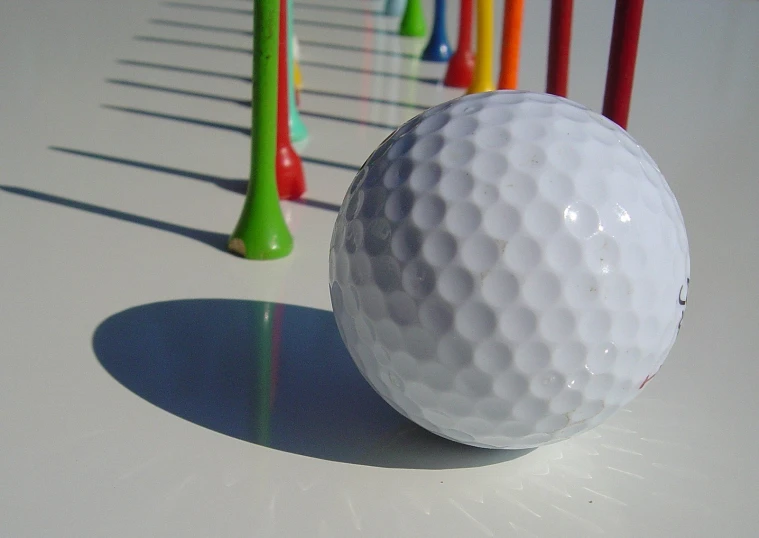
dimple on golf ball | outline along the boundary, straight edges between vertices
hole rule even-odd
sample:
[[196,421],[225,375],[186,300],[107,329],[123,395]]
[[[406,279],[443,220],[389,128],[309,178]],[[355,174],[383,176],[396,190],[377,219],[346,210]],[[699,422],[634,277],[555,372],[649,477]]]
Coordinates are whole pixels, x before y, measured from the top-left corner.
[[528,92],[500,91],[465,96],[424,111],[392,133],[366,161],[350,186],[336,219],[329,253],[331,298],[339,332],[362,375],[390,405],[417,424],[443,437],[474,446],[494,448],[527,448],[558,441],[595,427],[637,396],[659,369],[675,342],[684,312],[690,273],[688,238],[679,206],[662,173],[647,153],[618,125],[581,105],[559,97]]

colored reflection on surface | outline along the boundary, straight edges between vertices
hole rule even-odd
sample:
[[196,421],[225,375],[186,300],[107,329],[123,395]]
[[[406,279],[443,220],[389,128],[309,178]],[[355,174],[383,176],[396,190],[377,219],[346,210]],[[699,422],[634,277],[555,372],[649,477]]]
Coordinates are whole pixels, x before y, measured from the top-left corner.
[[522,455],[522,451],[492,451],[467,447],[439,438],[405,419],[382,400],[362,377],[340,339],[332,312],[279,303],[221,299],[189,299],[145,304],[111,315],[96,328],[92,344],[98,360],[111,375],[132,392],[169,413],[219,433],[275,449],[323,459],[384,467],[423,468],[473,467],[502,461]]
[[[274,358],[274,354],[278,351],[274,345],[272,328],[274,315],[274,304],[267,302],[258,302],[251,304],[254,322],[252,328],[254,335],[254,340],[257,345],[254,353],[250,359],[257,372],[256,386],[254,392],[258,401],[253,418],[254,434],[252,438],[258,442],[267,445],[271,442],[271,414],[275,395],[277,370]],[[260,323],[255,323],[256,319]]]

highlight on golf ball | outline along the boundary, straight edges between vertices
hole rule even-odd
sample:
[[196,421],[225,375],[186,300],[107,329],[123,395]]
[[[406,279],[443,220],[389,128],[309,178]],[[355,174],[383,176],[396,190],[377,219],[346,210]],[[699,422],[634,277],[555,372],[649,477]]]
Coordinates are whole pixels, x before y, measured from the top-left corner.
[[396,410],[423,427],[443,437],[474,446],[493,448],[528,448],[559,441],[595,427],[637,396],[659,369],[673,346],[684,314],[690,271],[688,239],[680,208],[661,171],[643,148],[619,125],[576,103],[556,96],[520,91],[498,91],[467,95],[432,108],[405,123],[380,145],[358,172],[345,197],[335,223],[329,254],[330,294],[339,331],[358,368],[375,390]]

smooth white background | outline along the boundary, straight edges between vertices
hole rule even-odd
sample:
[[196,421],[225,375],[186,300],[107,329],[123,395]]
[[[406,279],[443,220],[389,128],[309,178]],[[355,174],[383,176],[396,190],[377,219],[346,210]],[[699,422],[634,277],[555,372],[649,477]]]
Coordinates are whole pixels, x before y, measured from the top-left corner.
[[[229,101],[114,83],[113,79],[241,100],[250,99],[250,85],[240,80],[119,63],[128,59],[250,77],[249,35],[168,25],[155,19],[249,31],[252,21],[243,13],[196,9],[151,0],[30,0],[0,5],[0,186],[26,189],[132,215],[124,220],[0,189],[0,533],[4,536],[384,536],[572,536],[754,536],[757,526],[757,331],[757,225],[759,143],[759,3],[752,0],[651,0],[646,4],[629,130],[659,163],[682,207],[691,244],[692,274],[688,308],[679,340],[659,375],[628,408],[591,433],[505,461],[478,465],[476,456],[445,469],[420,469],[440,456],[429,442],[404,468],[363,465],[305,456],[232,438],[179,418],[139,397],[106,372],[93,351],[93,333],[102,322],[127,308],[163,301],[196,298],[249,299],[329,310],[326,257],[335,211],[291,202],[281,204],[297,243],[291,257],[264,263],[241,260],[181,233],[157,229],[155,221],[226,235],[234,228],[243,196],[210,182],[50,149],[59,147],[229,179],[248,177],[249,137],[233,128],[250,128],[250,108]],[[380,33],[323,27],[307,21],[395,29],[397,19],[318,7],[378,10],[380,0],[300,0],[294,9],[306,88],[428,105],[460,95],[454,90],[370,72],[441,78],[445,67],[392,56],[308,45],[308,41],[390,51],[418,52],[425,43]],[[414,109],[305,93],[301,112],[312,137],[304,150],[309,200],[338,205],[354,173],[349,169],[318,164],[317,159],[358,167],[393,127],[418,112]],[[601,104],[613,8],[611,0],[576,1],[570,97],[598,110]],[[526,1],[520,87],[543,89],[550,1]],[[251,5],[243,0],[193,0],[195,4],[243,10]],[[456,2],[452,3],[448,22],[450,42],[456,43]],[[222,47],[169,43],[169,39]],[[382,125],[341,122],[340,117]],[[431,23],[431,2],[424,3]]]

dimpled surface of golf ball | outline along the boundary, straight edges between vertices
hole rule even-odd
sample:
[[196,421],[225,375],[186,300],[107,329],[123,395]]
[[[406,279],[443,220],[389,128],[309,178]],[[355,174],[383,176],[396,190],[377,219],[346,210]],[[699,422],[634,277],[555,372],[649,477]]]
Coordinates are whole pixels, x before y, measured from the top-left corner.
[[555,442],[593,428],[634,398],[661,367],[676,339],[684,313],[690,270],[688,239],[679,206],[664,177],[649,155],[622,128],[591,110],[563,98],[527,92],[500,91],[465,96],[430,109],[401,126],[369,157],[351,184],[337,216],[330,248],[330,294],[339,331],[359,370],[377,392],[399,412],[433,433],[465,444],[491,448],[527,448]]

